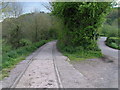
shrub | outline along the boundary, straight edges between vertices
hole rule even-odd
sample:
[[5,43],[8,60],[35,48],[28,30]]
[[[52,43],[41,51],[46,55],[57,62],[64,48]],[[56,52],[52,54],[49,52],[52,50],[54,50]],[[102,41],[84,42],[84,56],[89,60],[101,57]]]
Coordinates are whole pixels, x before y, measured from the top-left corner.
[[11,51],[7,53],[7,56],[11,58],[16,58],[18,55],[16,51],[14,50],[15,51]]
[[111,47],[113,47],[117,49],[118,47],[118,45],[117,44],[112,42],[111,45]]
[[33,44],[32,43],[30,40],[26,39],[21,39],[20,42],[20,46],[25,46]]
[[10,52],[3,53],[2,60],[2,68],[6,68],[12,66],[10,65],[15,65],[17,61],[18,63],[19,61],[19,60],[24,58],[24,57],[32,52],[36,49],[41,46],[47,42],[48,42],[48,40],[44,40],[33,44],[31,44],[27,46],[21,47],[17,49],[9,51]]
[[106,41],[106,45],[112,48],[116,49],[120,49],[120,38],[116,37],[108,37]]
[[[106,14],[107,15],[111,8],[111,3],[109,2],[101,2],[103,3],[96,2],[98,3],[90,2],[72,2],[53,2],[52,5],[53,9],[52,10],[52,14],[56,16],[61,19],[63,24],[64,24],[64,29],[61,29],[59,33],[58,31],[60,43],[65,47],[60,49],[64,49],[69,52],[73,52],[72,48],[78,47],[81,46],[86,49],[87,49],[88,45],[90,50],[91,49],[94,48],[96,41],[96,40],[98,37],[98,28],[101,26],[105,19]],[[91,42],[94,41],[94,43]],[[70,48],[72,49],[67,49]]]
[[9,52],[11,49],[11,45],[8,45],[4,44],[3,43],[2,48],[3,53]]
[[101,31],[101,34],[107,37],[118,37],[118,27],[113,25],[105,24],[104,24]]

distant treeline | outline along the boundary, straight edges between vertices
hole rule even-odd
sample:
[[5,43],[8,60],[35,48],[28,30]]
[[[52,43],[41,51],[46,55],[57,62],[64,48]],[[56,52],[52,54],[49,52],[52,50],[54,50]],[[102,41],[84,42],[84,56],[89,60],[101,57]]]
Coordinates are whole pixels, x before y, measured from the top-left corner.
[[103,25],[100,31],[102,33],[100,34],[108,37],[120,37],[120,36],[119,32],[120,26],[118,22],[120,22],[120,8],[113,8],[109,15],[107,15],[106,20],[106,21]]
[[6,18],[2,23],[2,36],[5,44],[6,43],[12,45],[13,48],[18,48],[27,44],[29,44],[35,42],[39,42],[41,40],[56,39],[57,37],[55,30],[56,30],[55,27],[55,23],[57,23],[57,22],[54,18],[54,17],[46,13],[41,12],[39,13],[35,12],[35,13],[26,14],[22,15],[17,18]]

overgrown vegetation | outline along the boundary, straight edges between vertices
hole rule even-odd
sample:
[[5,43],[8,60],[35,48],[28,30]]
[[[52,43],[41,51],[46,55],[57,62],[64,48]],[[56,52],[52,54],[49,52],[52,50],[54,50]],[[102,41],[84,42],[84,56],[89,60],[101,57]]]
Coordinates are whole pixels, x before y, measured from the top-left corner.
[[11,47],[8,45],[3,46],[3,51],[2,58],[3,56],[2,61],[2,66],[0,66],[0,68],[1,68],[3,72],[1,78],[2,78],[8,75],[8,73],[9,69],[14,67],[14,65],[15,65],[20,62],[20,61],[25,59],[25,57],[34,51],[39,47],[41,46],[51,40],[42,40],[42,41],[34,43],[35,44],[31,44],[17,49],[11,50]]
[[[75,60],[81,60],[91,58],[97,58],[102,56],[100,50],[97,45],[97,39],[99,35],[99,30],[103,23],[104,23],[105,19],[106,16],[111,9],[111,2],[53,2],[52,4],[51,2],[52,8],[52,14],[50,14],[42,12],[36,12],[36,11],[32,13],[26,14],[21,15],[21,10],[23,9],[19,8],[16,8],[16,4],[19,7],[20,7],[17,2],[17,4],[13,3],[13,8],[10,3],[10,6],[12,10],[12,12],[7,8],[8,9],[3,9],[4,11],[4,15],[8,14],[2,23],[2,36],[3,40],[0,41],[3,45],[2,56],[3,54],[2,61],[3,65],[0,68],[4,72],[2,77],[7,76],[8,74],[8,70],[14,66],[16,64],[22,60],[28,55],[36,49],[47,42],[52,39],[58,39],[58,43],[57,44],[58,48],[62,53],[70,58],[70,59]],[[114,27],[110,27],[111,25],[115,25],[116,21],[113,24],[111,20],[109,20],[105,23],[109,23],[104,27],[102,29],[102,34],[103,34],[110,37],[112,36],[116,36],[117,34],[117,29],[115,29],[113,33],[111,33]],[[13,17],[11,18],[8,16],[12,14],[10,13],[13,13]],[[107,30],[108,28],[112,30],[109,30],[109,34]],[[113,20],[117,20],[113,18],[112,20]]]
[[[77,57],[89,58],[92,57],[98,57],[102,55],[98,47],[96,42],[99,35],[98,30],[101,26],[105,20],[105,17],[111,9],[111,3],[109,2],[54,2],[56,3],[52,3],[53,9],[52,13],[58,17],[62,19],[64,26],[64,27],[59,34],[58,48],[64,53],[66,53],[74,57],[74,56]],[[91,54],[95,52],[97,54]],[[89,56],[86,56],[87,55]]]
[[54,24],[54,20],[55,21],[53,17],[48,14],[44,13],[33,13],[31,14],[27,14],[19,16],[21,17],[15,18],[8,18],[6,19],[2,22],[3,26],[3,33],[2,31],[3,37],[6,42],[7,43],[11,44],[13,48],[18,48],[24,45],[22,43],[38,42],[42,40],[47,40],[52,38],[56,39],[56,34],[55,29],[52,25],[53,22]]
[[20,61],[25,59],[25,57],[31,53],[39,47],[51,40],[56,39],[57,39],[57,33],[56,31],[58,27],[58,24],[54,24],[58,21],[57,20],[53,18],[55,17],[49,15],[49,14],[42,12],[43,13],[35,12],[34,13],[26,14],[20,16],[16,18],[6,18],[2,23],[2,38],[3,36],[2,43],[2,65],[0,66],[0,70],[1,68],[3,72],[1,78],[2,78],[8,75],[9,68],[10,69],[14,67],[14,65],[15,65],[20,62]]
[[120,30],[118,22],[120,21],[120,14],[117,14],[120,12],[120,8],[113,8],[110,14],[107,16],[106,21],[101,29],[103,29],[101,31],[101,35],[104,36],[106,36],[107,37],[106,44],[108,46],[115,49],[120,49],[120,35],[119,30]]
[[118,8],[113,8],[109,15],[106,17],[106,21],[103,25],[100,31],[100,33],[102,36],[111,37],[120,37],[120,36],[119,32],[118,32],[120,28],[119,29],[119,24],[118,23],[120,19],[120,17],[118,13],[120,9]]
[[59,48],[61,46],[58,46],[62,44],[59,44],[59,41],[57,44],[58,49],[66,56],[69,57],[70,60],[83,60],[87,59],[98,58],[102,57],[102,55],[100,51],[100,49],[96,51],[91,50],[87,50],[83,49],[84,48],[80,46],[75,48],[71,47],[67,47],[63,49]]
[[120,51],[120,38],[114,37],[108,37],[106,41],[106,45],[107,45],[112,48],[117,49],[119,49]]
[[119,33],[118,35],[118,30],[119,30],[117,26],[112,25],[104,24],[102,28],[101,27],[102,31],[101,29],[101,35],[100,33],[101,36],[112,37],[118,37]]

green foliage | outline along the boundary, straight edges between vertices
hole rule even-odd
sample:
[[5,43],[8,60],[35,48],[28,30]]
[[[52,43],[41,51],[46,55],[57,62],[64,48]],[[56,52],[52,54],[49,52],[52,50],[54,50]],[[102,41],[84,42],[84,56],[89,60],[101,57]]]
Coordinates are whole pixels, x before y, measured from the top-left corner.
[[96,50],[92,50],[94,49],[90,50],[92,49],[90,48],[95,46],[88,46],[86,51],[86,49],[85,49],[81,46],[77,47],[67,46],[67,47],[63,45],[65,44],[60,44],[60,42],[58,42],[57,45],[58,49],[66,56],[71,60],[82,60],[94,58],[98,58],[102,57],[102,55],[100,49],[96,48]]
[[38,13],[36,12],[34,13],[22,15],[20,17],[16,18],[6,18],[2,23],[3,27],[2,25],[2,36],[5,40],[6,42],[7,40],[7,44],[13,45],[12,46],[13,49],[28,45],[32,43],[35,43],[40,41],[43,40],[56,39],[57,37],[57,32],[56,34],[57,28],[55,28],[56,26],[56,22],[55,24],[56,20],[53,17],[48,14],[44,13]]
[[20,47],[20,42],[19,44],[21,37],[20,27],[17,25],[15,29],[10,32],[10,38],[8,40],[9,43],[13,45],[13,48],[17,48]]
[[102,57],[102,55],[100,51],[100,49],[96,51],[90,50],[86,50],[82,47],[81,46],[77,47],[73,47],[69,46],[62,49],[61,50],[61,46],[60,45],[62,44],[57,43],[58,49],[66,56],[71,60],[82,60],[94,58],[98,58]]
[[3,44],[2,47],[2,52],[5,53],[10,51],[12,47],[10,46],[12,45]]
[[107,24],[104,24],[102,28],[101,27],[102,31],[101,29],[101,34],[102,34],[107,37],[118,37],[119,34],[118,33],[119,28],[116,26],[111,25]]
[[8,75],[8,70],[22,60],[26,58],[25,57],[41,46],[47,42],[52,39],[56,39],[57,37],[57,32],[59,24],[58,23],[55,18],[54,18],[48,14],[44,13],[30,13],[32,14],[28,14],[22,15],[17,18],[6,18],[2,23],[2,35],[3,41],[1,38],[2,48],[0,48],[2,52],[2,65],[0,65],[0,69],[2,69],[3,73],[3,77]]
[[113,47],[117,49],[118,47],[118,45],[117,44],[112,42],[111,45],[111,47]]
[[106,44],[107,45],[112,48],[119,49],[120,49],[120,38],[114,37],[109,37],[108,39],[107,37]]
[[[42,41],[32,44],[31,44],[27,46],[26,46],[16,49],[6,52],[3,53],[2,58],[2,66],[0,66],[0,69],[4,69],[12,67],[22,60],[26,58],[25,57],[38,48],[49,41],[50,40],[42,40]],[[5,47],[7,46],[2,46]]]
[[[56,3],[52,3],[53,9],[52,13],[58,17],[62,19],[64,26],[64,30],[63,28],[59,34],[61,35],[59,39],[60,39],[59,41],[61,45],[61,49],[72,47],[78,47],[80,46],[84,48],[84,49],[97,50],[96,48],[97,48],[96,44],[96,40],[98,36],[99,35],[97,30],[101,25],[105,19],[104,19],[106,15],[107,15],[110,10],[111,6],[111,3],[109,2],[54,2]],[[68,48],[67,51],[69,51]]]
[[108,14],[106,22],[110,25],[112,24],[114,20],[119,18],[120,16],[120,14],[117,13],[120,12],[120,9],[118,8],[113,8],[109,15]]
[[31,45],[33,43],[29,40],[25,39],[21,39],[20,42],[20,46],[24,46]]
[[120,16],[118,14],[119,9],[117,8],[113,8],[109,15],[107,16],[106,21],[100,30],[100,34],[107,37],[120,37],[120,34],[119,36],[118,32],[120,28],[119,29],[119,24],[118,24]]
[[51,28],[49,32],[48,31],[49,38],[53,39],[57,39],[57,33],[54,28]]
[[102,57],[102,54],[98,51],[90,51],[84,50],[82,51],[81,51],[73,53],[69,53],[63,52],[64,55],[70,58],[70,60],[82,60],[89,59],[98,58]]

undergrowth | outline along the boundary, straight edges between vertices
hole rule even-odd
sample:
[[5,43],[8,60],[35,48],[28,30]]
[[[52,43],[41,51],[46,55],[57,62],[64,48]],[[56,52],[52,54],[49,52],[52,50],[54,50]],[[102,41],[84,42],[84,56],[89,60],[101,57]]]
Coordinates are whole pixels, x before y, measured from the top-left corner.
[[[5,53],[5,49],[4,49],[2,57],[2,65],[0,67],[0,73],[3,73],[0,75],[0,79],[4,79],[3,78],[8,76],[9,75],[9,71],[17,64],[21,61],[24,60],[25,60],[26,56],[27,56],[38,48],[43,45],[49,41],[51,40],[42,40],[42,41],[32,44],[31,44],[27,46],[22,47],[14,50],[9,50],[7,49]],[[6,48],[8,48],[7,46]]]
[[61,53],[66,56],[71,60],[83,60],[95,58],[99,58],[103,56],[100,49],[99,49],[97,46],[95,50],[89,50],[91,49],[87,50],[82,47],[75,47],[77,48],[73,47],[66,46],[64,47],[65,46],[60,46],[61,44],[60,45],[58,41],[57,46],[58,48]]

